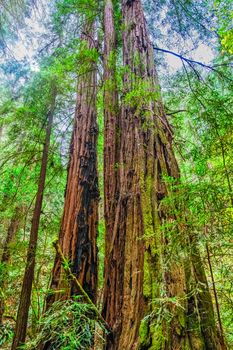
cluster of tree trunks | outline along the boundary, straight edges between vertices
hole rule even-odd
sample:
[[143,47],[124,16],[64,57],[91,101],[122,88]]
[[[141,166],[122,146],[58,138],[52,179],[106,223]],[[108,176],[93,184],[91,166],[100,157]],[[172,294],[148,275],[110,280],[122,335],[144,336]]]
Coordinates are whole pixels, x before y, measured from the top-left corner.
[[[175,210],[169,209],[164,201],[171,194],[172,188],[170,179],[177,185],[179,181],[179,170],[172,146],[172,131],[163,108],[154,60],[153,48],[149,38],[141,0],[122,0],[122,39],[124,72],[123,81],[123,93],[118,91],[116,73],[117,50],[114,17],[114,9],[112,0],[105,0],[104,15],[104,138],[104,201],[106,229],[103,304],[102,314],[112,331],[106,339],[105,348],[109,350],[159,349],[168,350],[184,349],[188,350],[213,350],[224,349],[224,344],[221,344],[215,321],[212,301],[196,238],[187,225],[180,227],[176,222]],[[70,153],[63,217],[59,237],[59,245],[64,256],[69,260],[72,273],[92,300],[96,303],[97,293],[97,254],[98,206],[99,198],[97,168],[97,126],[96,115],[97,73],[96,62],[86,56],[87,70],[78,80],[76,111]],[[25,274],[18,314],[15,338],[12,349],[16,349],[25,339],[28,312],[35,261],[35,253],[45,174],[51,124],[50,119],[40,181]],[[51,291],[47,298],[47,309],[56,299],[67,299],[80,292],[73,281],[67,280],[62,265],[61,257],[57,253],[52,274]],[[95,49],[94,24],[86,19],[81,38],[87,49]],[[161,230],[167,224],[173,227],[171,235],[169,229]]]
[[[172,178],[175,183],[179,183],[179,171],[172,147],[172,133],[163,108],[154,61],[153,49],[148,34],[141,0],[122,0],[123,41],[124,87],[120,111],[117,107],[116,100],[117,91],[113,93],[109,104],[109,97],[105,95],[105,121],[107,129],[105,133],[105,177],[111,176],[111,190],[109,183],[105,184],[106,254],[103,314],[113,330],[113,337],[107,338],[106,349],[223,349],[220,343],[214,318],[214,312],[205,272],[196,243],[186,227],[185,236],[176,226],[175,239],[160,230],[161,226],[167,223],[175,222],[176,216],[161,202],[172,192],[164,177]],[[112,1],[105,1],[105,76],[114,82],[114,67],[110,67],[107,63],[115,49]],[[165,301],[165,311],[158,308],[155,301],[161,298]],[[183,254],[172,254],[172,248],[177,242]],[[198,286],[196,295],[191,297],[186,296],[191,287]],[[169,312],[170,316],[169,320],[164,317],[159,312]],[[189,247],[189,259],[184,253],[187,246]],[[110,149],[114,151],[110,158],[109,153]],[[147,314],[152,316],[143,319]],[[114,156],[116,165],[114,171]],[[113,122],[109,125],[110,117]]]

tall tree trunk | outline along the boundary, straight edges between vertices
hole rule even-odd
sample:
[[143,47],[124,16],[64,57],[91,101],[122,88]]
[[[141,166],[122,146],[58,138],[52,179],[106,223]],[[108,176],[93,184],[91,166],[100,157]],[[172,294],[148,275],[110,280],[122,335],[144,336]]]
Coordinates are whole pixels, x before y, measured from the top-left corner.
[[14,241],[17,231],[18,231],[22,216],[22,208],[23,207],[20,206],[16,207],[13,215],[11,219],[10,224],[7,231],[7,235],[6,239],[4,243],[2,256],[1,259],[1,266],[0,287],[0,326],[3,322],[3,316],[5,307],[4,294],[6,288],[7,276],[7,266],[9,262],[10,258],[10,249],[9,245]]
[[[215,281],[212,265],[210,251],[208,243],[206,241],[206,249],[208,264],[210,272],[211,279],[214,296],[216,310],[217,312],[218,323],[219,327],[221,344],[222,344],[222,348],[225,350],[227,349],[225,340],[223,327],[221,317],[217,291]],[[205,227],[205,234],[206,234],[208,229],[207,224]]]
[[36,252],[40,219],[46,176],[50,142],[50,139],[53,121],[53,117],[55,106],[56,93],[54,88],[52,88],[52,99],[50,109],[48,113],[48,117],[45,140],[42,157],[40,173],[38,183],[38,188],[36,198],[35,207],[33,213],[32,223],[31,227],[29,245],[27,255],[26,264],[21,293],[17,317],[14,337],[12,345],[12,350],[19,349],[21,345],[25,342],[27,325],[31,297],[32,285],[34,276]]
[[196,283],[197,291],[196,297],[200,320],[200,326],[203,337],[206,350],[216,349],[220,349],[225,350],[226,346],[224,340],[221,336],[221,333],[218,334],[215,317],[213,304],[212,299],[209,288],[202,259],[199,252],[197,238],[193,233],[189,235],[190,243],[190,256],[192,264],[194,279]]
[[104,277],[103,310],[103,316],[111,328],[113,333],[107,338],[106,345],[106,349],[114,348],[113,339],[117,343],[117,338],[120,333],[120,316],[122,300],[122,277],[124,262],[123,260],[124,242],[119,234],[114,228],[117,198],[119,190],[118,176],[119,156],[119,114],[118,97],[116,77],[116,38],[114,20],[114,12],[112,0],[106,0],[104,11],[104,126],[104,179],[105,221],[105,254]]
[[[65,257],[69,259],[72,271],[94,303],[96,301],[97,283],[97,253],[98,209],[99,196],[97,170],[97,155],[96,147],[97,143],[96,98],[97,81],[96,70],[96,62],[91,58],[86,55],[84,63],[86,68],[85,74],[80,75],[77,91],[77,100],[73,133],[71,143],[66,192],[65,197],[63,217],[59,237],[59,243]],[[67,282],[64,276],[59,255],[57,253],[52,274],[51,290],[63,289],[62,293],[50,293],[47,298],[47,309],[56,300],[69,298],[79,292],[73,282]],[[86,23],[84,27],[81,39],[86,49],[94,49],[95,41],[93,35],[94,32],[93,23]]]
[[[124,265],[123,274],[119,266],[118,271],[120,278],[115,286],[117,295],[118,287],[122,288],[121,304],[121,311],[118,315],[119,330],[110,349],[137,349],[140,343],[140,349],[205,349],[206,344],[202,343],[202,334],[198,334],[194,344],[190,339],[192,335],[188,328],[188,301],[186,297],[186,260],[178,250],[178,258],[170,255],[173,247],[178,239],[181,251],[188,239],[183,238],[178,226],[173,238],[170,232],[161,236],[161,227],[165,225],[172,225],[176,218],[162,201],[171,193],[169,184],[164,180],[164,175],[172,178],[175,183],[179,183],[179,169],[172,148],[172,132],[165,115],[160,95],[160,90],[154,63],[153,49],[148,36],[141,0],[122,0],[123,26],[123,61],[125,66],[123,104],[120,119],[121,141],[119,169],[119,197],[115,211],[115,220],[113,232],[113,238],[118,237],[116,244],[122,239],[121,252]],[[155,302],[156,297],[165,300],[167,313],[173,316],[168,320],[165,318],[155,325],[157,308],[151,301]],[[145,314],[155,315],[140,322]]]

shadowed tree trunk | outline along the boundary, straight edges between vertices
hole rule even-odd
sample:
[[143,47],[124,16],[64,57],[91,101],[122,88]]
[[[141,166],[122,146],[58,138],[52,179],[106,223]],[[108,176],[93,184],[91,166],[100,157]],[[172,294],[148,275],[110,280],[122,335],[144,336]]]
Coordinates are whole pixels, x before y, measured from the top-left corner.
[[35,207],[33,213],[32,223],[31,227],[29,245],[27,255],[25,271],[24,275],[17,316],[15,331],[14,337],[12,345],[12,350],[19,349],[21,345],[25,342],[27,325],[31,297],[32,285],[34,276],[36,252],[40,219],[42,206],[45,183],[48,159],[51,133],[53,121],[53,117],[55,106],[56,93],[54,87],[52,89],[52,99],[51,103],[50,110],[47,117],[48,118],[47,123],[45,141],[43,149],[43,153],[42,157],[40,173],[38,183],[38,188],[36,198]]
[[7,231],[7,235],[6,239],[4,243],[2,256],[1,261],[1,266],[0,287],[0,325],[3,323],[4,305],[5,304],[4,299],[4,293],[6,288],[7,278],[7,264],[9,263],[10,257],[10,249],[9,245],[14,241],[16,234],[19,228],[22,217],[22,210],[23,208],[19,206],[15,208],[15,211],[12,218],[11,219],[10,224]]
[[[59,237],[59,241],[63,254],[70,261],[72,272],[76,277],[93,302],[96,302],[97,280],[97,246],[96,242],[97,236],[99,191],[98,190],[97,165],[96,144],[97,144],[96,95],[97,84],[96,77],[96,62],[91,58],[86,55],[83,59],[86,69],[85,74],[80,75],[77,90],[77,100],[74,125],[70,149],[70,157],[69,161],[67,183],[65,197],[63,217]],[[74,295],[79,294],[76,286],[73,282],[66,281],[59,256],[57,253],[55,260],[52,276],[51,287],[52,291],[47,298],[47,308],[56,300],[69,298]],[[95,45],[93,23],[86,23],[81,38],[85,50],[95,49]],[[52,293],[54,291],[59,289],[59,293]]]

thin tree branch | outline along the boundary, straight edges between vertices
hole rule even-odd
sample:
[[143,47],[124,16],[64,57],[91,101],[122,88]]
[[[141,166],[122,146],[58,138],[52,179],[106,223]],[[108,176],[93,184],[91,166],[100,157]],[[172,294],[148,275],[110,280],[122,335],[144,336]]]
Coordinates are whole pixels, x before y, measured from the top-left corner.
[[228,80],[232,81],[231,80],[233,79],[230,79],[225,75],[221,72],[216,69],[215,66],[213,66],[207,65],[202,62],[190,59],[179,54],[175,52],[165,49],[160,48],[153,45],[153,49],[159,51],[170,54],[178,58],[183,62],[185,62],[189,64],[189,65],[194,71],[197,75],[197,71],[194,69],[193,64],[196,64],[204,68],[206,68],[215,72],[221,76],[222,76]]
[[166,115],[172,115],[183,112],[187,112],[187,110],[181,110],[183,109],[175,111],[166,112]]
[[67,275],[69,279],[73,280],[82,295],[85,299],[87,303],[91,305],[98,319],[102,322],[106,329],[109,333],[112,333],[111,329],[107,323],[104,319],[99,311],[96,306],[90,298],[89,296],[83,288],[82,286],[76,277],[72,272],[70,268],[58,242],[58,240],[52,244],[54,245],[54,246],[62,262],[64,270]]
[[199,61],[197,61],[190,59],[172,51],[165,49],[160,48],[153,46],[153,49],[159,51],[166,53],[171,54],[175,56],[188,63],[194,63],[199,65],[205,68],[211,69],[212,70],[216,70],[211,66],[207,65]]

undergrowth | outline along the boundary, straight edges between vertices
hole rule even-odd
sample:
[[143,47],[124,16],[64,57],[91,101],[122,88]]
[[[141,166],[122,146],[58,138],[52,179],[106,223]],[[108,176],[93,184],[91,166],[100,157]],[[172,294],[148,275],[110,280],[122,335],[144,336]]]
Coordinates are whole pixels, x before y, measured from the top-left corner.
[[96,320],[96,317],[91,305],[80,302],[80,300],[69,300],[65,301],[61,301],[55,302],[49,310],[42,318],[39,325],[38,332],[34,339],[26,343],[22,349],[27,350],[34,350],[42,348],[46,345],[45,349],[54,350],[76,350],[89,349],[93,344],[95,338],[100,338],[104,328],[100,322]]

